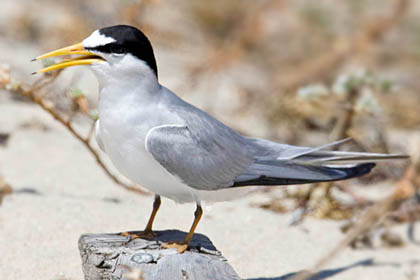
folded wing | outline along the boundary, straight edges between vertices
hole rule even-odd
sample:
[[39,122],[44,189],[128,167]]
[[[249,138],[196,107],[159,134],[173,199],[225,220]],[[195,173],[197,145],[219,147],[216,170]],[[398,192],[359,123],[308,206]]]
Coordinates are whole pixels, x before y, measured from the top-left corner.
[[163,125],[151,129],[146,137],[146,148],[152,155],[165,169],[191,187],[201,190],[214,190],[221,189],[233,186],[235,178],[253,163],[253,157],[245,150],[238,135],[231,134],[227,131],[220,130],[212,131],[211,127],[198,131],[190,130],[187,126],[177,125]]

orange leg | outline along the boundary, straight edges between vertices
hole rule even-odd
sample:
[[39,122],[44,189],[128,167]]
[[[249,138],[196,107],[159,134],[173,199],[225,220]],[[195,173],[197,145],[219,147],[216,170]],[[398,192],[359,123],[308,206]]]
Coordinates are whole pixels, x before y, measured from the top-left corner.
[[201,206],[197,204],[197,206],[196,210],[194,214],[195,217],[192,225],[188,234],[183,242],[170,242],[162,244],[163,249],[164,248],[176,248],[178,252],[178,253],[182,253],[186,251],[191,240],[194,234],[196,228],[202,216],[203,212]]
[[159,195],[155,195],[155,197],[153,205],[153,209],[151,215],[144,231],[147,232],[153,232],[152,230],[152,226],[156,215],[159,209],[161,204],[161,200]]
[[153,204],[153,208],[152,212],[145,229],[143,232],[136,234],[131,233],[127,232],[122,232],[121,235],[124,236],[130,236],[132,240],[137,238],[152,239],[156,237],[156,235],[152,230],[152,226],[156,215],[159,209],[161,204],[161,200],[159,195],[155,195],[154,203]]

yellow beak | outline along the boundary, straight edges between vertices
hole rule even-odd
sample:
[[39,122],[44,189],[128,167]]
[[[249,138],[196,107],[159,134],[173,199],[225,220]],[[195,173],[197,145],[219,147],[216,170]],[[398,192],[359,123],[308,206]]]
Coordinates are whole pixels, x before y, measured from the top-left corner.
[[44,54],[33,59],[34,61],[51,57],[59,56],[64,55],[72,55],[77,54],[82,56],[66,60],[50,66],[44,68],[38,71],[33,73],[33,74],[51,71],[77,65],[88,65],[97,62],[101,62],[105,60],[98,56],[93,53],[88,51],[83,48],[82,43],[78,43],[73,45],[63,48]]

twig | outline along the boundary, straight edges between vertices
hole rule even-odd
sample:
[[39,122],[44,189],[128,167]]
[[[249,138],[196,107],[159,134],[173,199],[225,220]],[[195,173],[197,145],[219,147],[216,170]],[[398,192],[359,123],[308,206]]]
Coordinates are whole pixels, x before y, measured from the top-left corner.
[[85,140],[88,142],[90,142],[90,140],[95,130],[95,122],[93,122],[87,136]]
[[335,127],[333,130],[331,138],[335,141],[346,138],[350,137],[349,130],[352,126],[354,117],[356,112],[355,107],[357,100],[360,94],[360,90],[357,86],[357,88],[353,88],[349,91],[347,95],[347,99],[345,103],[345,107],[341,114]]
[[[75,130],[71,122],[71,117],[66,120],[55,110],[53,102],[44,101],[42,90],[45,86],[50,84],[58,77],[59,73],[58,72],[51,75],[46,75],[35,82],[32,86],[23,84],[18,84],[8,91],[30,98],[28,99],[40,106],[43,110],[50,114],[53,118],[63,125],[71,134],[83,144],[95,159],[98,164],[109,177],[118,185],[129,191],[144,195],[149,193],[131,185],[126,184],[117,178],[108,168],[104,163],[96,149],[90,144],[90,139],[93,132],[92,127],[87,137],[83,137],[80,133]],[[8,89],[6,84],[0,84],[0,88]]]

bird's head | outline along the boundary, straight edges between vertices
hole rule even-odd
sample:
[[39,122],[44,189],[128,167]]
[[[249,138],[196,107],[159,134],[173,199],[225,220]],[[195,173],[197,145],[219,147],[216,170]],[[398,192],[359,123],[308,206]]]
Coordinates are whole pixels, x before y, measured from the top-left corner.
[[117,25],[96,30],[88,37],[81,42],[64,48],[53,51],[37,57],[33,60],[38,60],[50,57],[65,55],[79,55],[79,56],[62,61],[44,68],[34,73],[46,72],[50,71],[78,65],[89,65],[100,80],[112,78],[118,79],[120,77],[128,77],[132,76],[138,79],[138,75],[149,76],[157,78],[157,68],[152,46],[147,37],[141,31],[134,27],[125,25]]

